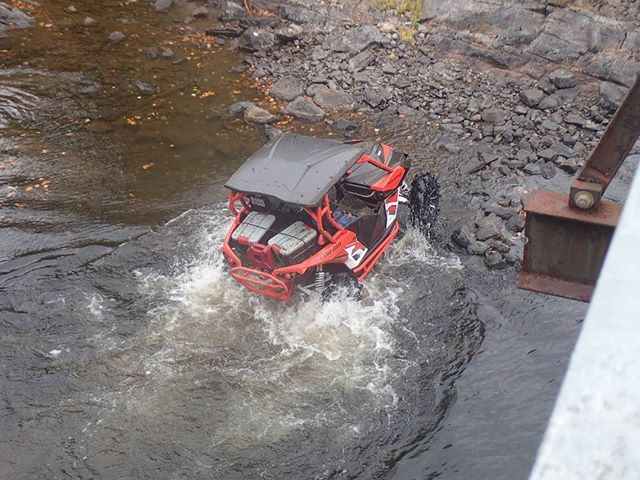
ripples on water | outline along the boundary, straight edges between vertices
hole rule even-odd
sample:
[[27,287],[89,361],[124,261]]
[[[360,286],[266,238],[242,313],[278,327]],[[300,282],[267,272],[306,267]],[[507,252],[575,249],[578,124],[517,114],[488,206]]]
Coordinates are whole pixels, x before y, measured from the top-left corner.
[[[155,260],[128,274],[122,272],[120,290],[135,288],[126,301],[109,294],[109,286],[100,284],[100,275],[92,276],[95,292],[84,291],[73,316],[95,333],[87,340],[95,351],[88,356],[63,343],[49,350],[50,361],[75,375],[78,391],[59,401],[55,409],[80,408],[87,419],[73,433],[73,445],[57,462],[77,464],[77,471],[127,471],[125,464],[137,465],[143,477],[156,468],[203,478],[246,478],[261,474],[280,479],[296,471],[295,478],[327,478],[344,470],[346,474],[373,475],[411,446],[414,435],[423,435],[417,421],[426,414],[437,424],[437,411],[446,395],[436,398],[443,374],[455,367],[448,355],[464,354],[447,338],[451,323],[444,324],[442,316],[453,312],[423,305],[421,316],[412,311],[411,303],[421,303],[425,292],[410,288],[419,277],[398,279],[399,272],[431,271],[431,276],[452,280],[462,268],[455,256],[437,254],[417,233],[408,232],[365,284],[366,292],[363,303],[342,296],[323,305],[316,299],[287,306],[249,293],[227,277],[218,251],[229,217],[221,210],[189,212],[154,233],[131,242],[97,263],[98,273],[151,256]],[[463,301],[450,298],[462,310],[454,312],[473,338],[477,333]],[[139,315],[134,332],[125,335],[118,323],[124,311]],[[417,422],[407,424],[409,411]]]

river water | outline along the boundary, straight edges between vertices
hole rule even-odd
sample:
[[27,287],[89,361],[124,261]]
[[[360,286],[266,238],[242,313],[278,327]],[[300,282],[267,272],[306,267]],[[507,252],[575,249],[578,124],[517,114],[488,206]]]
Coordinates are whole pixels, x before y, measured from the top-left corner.
[[[411,230],[396,243],[366,283],[363,302],[340,297],[323,305],[314,300],[287,306],[249,294],[224,274],[218,249],[228,222],[223,183],[242,160],[265,141],[260,132],[224,114],[232,101],[262,98],[248,79],[228,72],[239,59],[207,38],[192,37],[173,19],[188,16],[179,6],[170,17],[155,14],[146,2],[76,1],[79,13],[69,13],[60,2],[44,0],[37,27],[0,38],[0,448],[0,479],[116,478],[148,479],[349,478],[526,478],[585,310],[581,305],[516,291],[512,270],[487,276],[482,265],[464,260]],[[444,217],[457,215],[456,191],[444,189]],[[148,48],[171,48],[173,57],[150,58]],[[106,38],[116,29],[128,37],[114,46]],[[388,140],[407,141],[407,131],[386,132]],[[90,28],[81,24],[87,14],[99,22]],[[433,168],[448,169],[433,159]]]

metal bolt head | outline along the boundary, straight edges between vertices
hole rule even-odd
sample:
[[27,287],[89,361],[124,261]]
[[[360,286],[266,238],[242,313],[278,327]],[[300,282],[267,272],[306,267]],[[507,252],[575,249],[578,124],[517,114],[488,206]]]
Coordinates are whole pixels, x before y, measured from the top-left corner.
[[574,196],[574,205],[580,209],[586,210],[591,208],[595,203],[595,199],[594,195],[590,192],[584,191],[578,191]]

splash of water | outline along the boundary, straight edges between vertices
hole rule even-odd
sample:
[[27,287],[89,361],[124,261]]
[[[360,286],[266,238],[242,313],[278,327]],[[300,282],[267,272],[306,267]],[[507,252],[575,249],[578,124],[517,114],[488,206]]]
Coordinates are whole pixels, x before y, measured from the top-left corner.
[[[192,410],[190,404],[205,394],[217,411],[211,446],[231,443],[239,448],[257,441],[275,441],[305,426],[333,428],[350,438],[365,427],[362,423],[381,412],[391,416],[399,399],[393,385],[411,365],[397,359],[404,356],[396,337],[398,330],[407,329],[400,315],[400,305],[404,290],[402,283],[389,281],[394,267],[419,263],[442,269],[461,268],[455,256],[439,256],[418,232],[410,231],[394,247],[375,273],[365,281],[365,300],[358,302],[344,293],[323,304],[317,297],[289,305],[250,293],[229,277],[219,250],[229,219],[222,209],[210,212],[192,212],[169,223],[161,234],[171,238],[175,232],[196,227],[190,259],[180,256],[171,273],[138,272],[141,294],[151,300],[148,326],[138,337],[127,340],[123,355],[134,381],[108,400],[120,405],[118,415],[134,413],[143,418],[151,412],[159,416],[167,409]],[[99,315],[106,314],[93,298],[87,308]],[[116,363],[121,367],[125,362],[120,358]]]

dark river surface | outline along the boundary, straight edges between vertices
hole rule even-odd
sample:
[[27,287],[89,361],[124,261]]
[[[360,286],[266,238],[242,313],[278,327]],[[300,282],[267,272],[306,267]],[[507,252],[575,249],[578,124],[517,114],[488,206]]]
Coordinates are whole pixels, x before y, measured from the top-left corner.
[[[76,1],[77,14],[65,12],[66,2],[42,1],[46,15],[36,27],[0,38],[0,449],[0,479],[207,479],[454,478],[519,479],[528,475],[585,312],[585,305],[515,290],[515,271],[487,272],[478,258],[464,259],[411,231],[396,243],[366,283],[365,300],[337,299],[321,306],[316,300],[287,306],[249,294],[224,275],[218,248],[230,219],[225,206],[224,180],[264,139],[258,131],[224,114],[230,102],[262,97],[246,78],[228,72],[239,58],[201,38],[186,38],[169,16],[157,16],[146,2]],[[428,144],[428,129],[415,137],[400,129],[381,133],[392,142],[407,143],[410,151],[440,173],[443,181],[443,223],[465,212],[445,166],[420,146]],[[173,49],[173,58],[149,58],[149,47]],[[116,29],[128,36],[117,46],[105,40]],[[152,95],[140,93],[140,80],[156,90]],[[96,27],[81,26],[86,15],[98,19]]]

